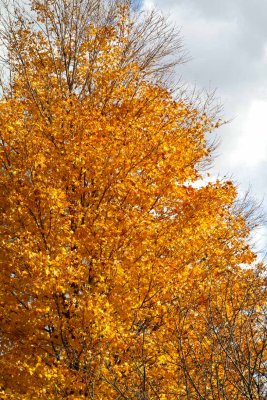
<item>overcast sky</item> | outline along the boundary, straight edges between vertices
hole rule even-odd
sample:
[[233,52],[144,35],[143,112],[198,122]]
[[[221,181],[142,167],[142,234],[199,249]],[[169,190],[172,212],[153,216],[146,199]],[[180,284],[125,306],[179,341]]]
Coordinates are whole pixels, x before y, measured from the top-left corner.
[[[150,8],[155,7],[159,9],[180,27],[185,48],[189,51],[191,61],[178,69],[184,81],[194,84],[199,88],[206,88],[217,89],[217,96],[222,104],[225,119],[232,119],[232,122],[226,125],[218,131],[220,142],[214,168],[214,175],[229,176],[240,186],[240,192],[245,191],[250,185],[252,194],[259,199],[263,199],[263,206],[267,214],[267,41],[267,0],[143,0],[143,7]],[[267,228],[262,228],[257,235],[258,247],[267,250]]]

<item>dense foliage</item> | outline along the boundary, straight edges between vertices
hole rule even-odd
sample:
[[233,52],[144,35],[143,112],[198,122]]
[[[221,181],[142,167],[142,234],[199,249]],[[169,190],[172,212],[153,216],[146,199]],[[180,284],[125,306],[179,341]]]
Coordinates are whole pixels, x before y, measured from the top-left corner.
[[[9,21],[1,35],[6,47],[5,71],[2,95],[0,102],[1,176],[1,275],[0,392],[3,399],[97,399],[101,400],[264,399],[266,394],[267,355],[266,350],[266,298],[263,266],[255,264],[255,256],[248,244],[249,224],[236,201],[238,192],[231,181],[221,181],[200,185],[193,184],[201,178],[201,167],[209,161],[212,152],[205,139],[215,127],[215,122],[188,100],[176,99],[162,81],[162,71],[167,73],[172,33],[157,14],[142,16],[135,22],[128,2],[117,2],[113,5],[90,0],[32,0],[29,13],[9,12]],[[162,28],[165,42],[154,42]]]

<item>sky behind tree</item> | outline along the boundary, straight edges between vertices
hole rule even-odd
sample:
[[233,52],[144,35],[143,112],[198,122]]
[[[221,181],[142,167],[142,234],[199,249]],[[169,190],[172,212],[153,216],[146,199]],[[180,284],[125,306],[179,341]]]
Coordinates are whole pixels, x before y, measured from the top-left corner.
[[[220,142],[213,170],[213,176],[230,176],[239,187],[240,193],[244,192],[250,187],[251,194],[256,198],[263,201],[263,209],[267,213],[267,130],[266,124],[267,112],[267,2],[260,0],[200,0],[146,0],[141,3],[144,8],[151,8],[155,7],[160,10],[181,29],[184,45],[190,55],[190,61],[179,68],[177,73],[181,74],[183,81],[195,85],[200,89],[216,90],[216,95],[223,107],[223,117],[231,122],[224,126],[217,132]],[[266,252],[267,236],[267,230],[264,226],[256,235],[257,247]]]

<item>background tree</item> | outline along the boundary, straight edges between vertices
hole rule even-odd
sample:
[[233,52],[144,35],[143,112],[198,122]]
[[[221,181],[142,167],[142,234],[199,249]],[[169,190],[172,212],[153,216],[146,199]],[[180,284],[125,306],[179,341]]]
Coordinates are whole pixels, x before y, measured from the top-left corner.
[[[1,37],[6,50],[0,106],[2,243],[1,248],[1,396],[7,399],[228,399],[264,399],[266,392],[266,336],[264,267],[254,264],[255,256],[248,245],[249,223],[241,209],[236,206],[236,190],[231,181],[210,183],[198,188],[193,183],[201,177],[201,168],[210,161],[212,148],[206,144],[206,136],[217,124],[205,113],[185,99],[175,99],[166,82],[166,76],[183,56],[179,41],[162,17],[156,13],[133,15],[130,2],[111,3],[88,0],[44,0],[30,2],[31,9],[23,12],[20,7],[7,8]],[[174,61],[169,56],[178,49],[178,58]]]

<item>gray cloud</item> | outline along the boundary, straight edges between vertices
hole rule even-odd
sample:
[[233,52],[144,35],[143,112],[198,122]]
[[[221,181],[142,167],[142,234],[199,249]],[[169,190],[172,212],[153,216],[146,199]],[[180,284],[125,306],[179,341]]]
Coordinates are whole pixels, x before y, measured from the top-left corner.
[[[224,107],[224,115],[226,119],[234,118],[231,123],[223,127],[219,133],[221,143],[215,163],[214,173],[222,175],[232,175],[240,185],[242,191],[251,184],[251,190],[258,199],[265,196],[264,207],[267,213],[267,125],[264,120],[267,115],[267,1],[257,0],[155,0],[154,4],[181,28],[185,46],[189,50],[192,60],[184,66],[180,66],[177,73],[182,75],[183,80],[195,84],[200,88],[217,88],[217,94]],[[261,155],[261,148],[266,152],[266,158]],[[255,140],[260,143],[255,147]],[[150,4],[154,0],[147,0]]]

